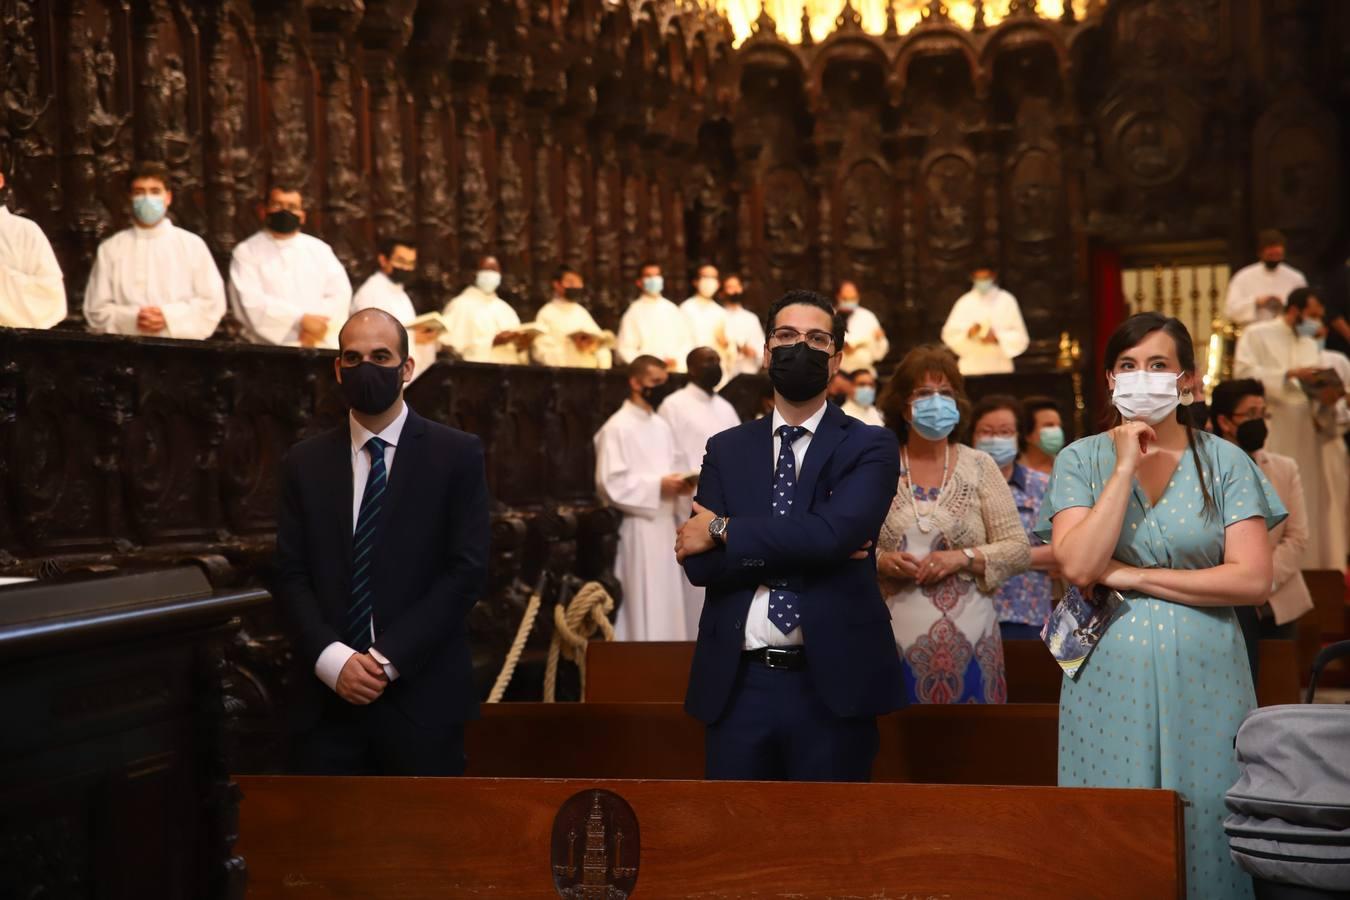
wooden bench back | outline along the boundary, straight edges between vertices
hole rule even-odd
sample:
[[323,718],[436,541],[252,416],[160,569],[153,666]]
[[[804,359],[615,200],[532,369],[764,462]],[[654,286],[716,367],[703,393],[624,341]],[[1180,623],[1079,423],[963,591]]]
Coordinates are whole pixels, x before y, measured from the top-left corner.
[[[1165,791],[795,783],[574,781],[246,776],[238,778],[243,792],[238,850],[248,866],[250,899],[286,898],[379,897],[385,900],[442,900],[449,897],[539,898],[555,896],[554,865],[566,868],[566,854],[551,846],[554,818],[563,803],[578,795],[587,803],[599,788],[622,796],[637,817],[619,852],[623,867],[636,869],[635,897],[884,897],[1000,898],[1091,897],[1103,900],[1184,897],[1181,805],[1177,794]],[[582,849],[592,832],[604,879],[613,878],[614,814],[573,838]]]

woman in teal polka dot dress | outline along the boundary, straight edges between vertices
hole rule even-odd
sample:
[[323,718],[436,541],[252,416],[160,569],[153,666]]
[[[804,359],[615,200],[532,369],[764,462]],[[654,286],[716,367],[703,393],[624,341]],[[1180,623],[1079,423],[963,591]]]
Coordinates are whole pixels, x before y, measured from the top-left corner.
[[1185,798],[1187,898],[1250,898],[1252,882],[1231,862],[1222,828],[1224,793],[1239,777],[1232,744],[1239,725],[1256,701],[1234,606],[1261,604],[1269,593],[1273,571],[1266,531],[1286,516],[1283,506],[1256,465],[1235,445],[1190,428],[1185,409],[1198,385],[1191,338],[1180,321],[1149,313],[1132,316],[1115,331],[1106,348],[1107,379],[1120,422],[1108,432],[1075,442],[1058,456],[1037,532],[1050,540],[1066,578],[1082,586],[1098,583],[1120,591],[1125,599],[1077,679],[1065,678],[1061,696],[1058,781],[1064,786],[1166,788]]

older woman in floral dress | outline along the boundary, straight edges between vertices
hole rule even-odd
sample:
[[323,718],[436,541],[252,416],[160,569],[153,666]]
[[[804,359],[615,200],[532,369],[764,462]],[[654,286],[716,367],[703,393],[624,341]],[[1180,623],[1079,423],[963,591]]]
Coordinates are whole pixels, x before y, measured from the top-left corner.
[[899,363],[882,399],[883,413],[902,440],[900,486],[878,540],[878,578],[892,615],[892,627],[902,660],[909,701],[920,703],[1006,702],[1007,690],[1002,647],[993,593],[1009,578],[1029,568],[1029,544],[1006,480],[990,456],[955,442],[964,410],[969,407],[955,357],[943,346],[922,346],[912,351]]

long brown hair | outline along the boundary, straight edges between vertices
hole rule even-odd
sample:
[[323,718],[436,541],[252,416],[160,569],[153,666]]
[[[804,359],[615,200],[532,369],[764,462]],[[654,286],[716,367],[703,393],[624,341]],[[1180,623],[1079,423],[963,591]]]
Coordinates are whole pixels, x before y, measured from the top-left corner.
[[[1139,344],[1150,334],[1161,331],[1173,340],[1182,373],[1196,374],[1196,363],[1193,341],[1185,325],[1177,318],[1164,316],[1156,312],[1142,312],[1129,317],[1113,332],[1106,345],[1103,360],[1105,373],[1111,374],[1121,355]],[[1217,515],[1217,507],[1209,486],[1213,474],[1198,452],[1198,446],[1188,409],[1178,405],[1175,414],[1179,423],[1183,426],[1199,477],[1203,501],[1203,509],[1206,515]],[[1107,417],[1107,427],[1112,428],[1122,423],[1122,417],[1112,404]]]
[[949,444],[958,442],[969,420],[970,406],[956,356],[943,344],[924,344],[911,350],[901,359],[881,393],[876,405],[882,414],[887,426],[897,434],[901,444],[907,444],[908,435],[909,397],[928,375],[945,377],[954,392],[960,419],[948,438]]

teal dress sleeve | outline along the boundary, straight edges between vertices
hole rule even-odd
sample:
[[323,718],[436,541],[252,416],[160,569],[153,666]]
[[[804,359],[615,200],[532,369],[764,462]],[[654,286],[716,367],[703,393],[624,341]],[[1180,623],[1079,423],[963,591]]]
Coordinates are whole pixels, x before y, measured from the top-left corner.
[[1090,486],[1088,457],[1091,450],[1089,443],[1092,439],[1088,438],[1076,442],[1063,449],[1056,458],[1049,484],[1042,502],[1039,519],[1033,533],[1047,544],[1051,542],[1053,517],[1062,510],[1074,507],[1092,507],[1095,502],[1095,493]]
[[1230,442],[1210,436],[1215,464],[1215,480],[1219,483],[1214,498],[1224,529],[1248,518],[1262,517],[1268,530],[1273,529],[1288,516],[1287,510],[1263,472],[1243,450]]

